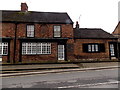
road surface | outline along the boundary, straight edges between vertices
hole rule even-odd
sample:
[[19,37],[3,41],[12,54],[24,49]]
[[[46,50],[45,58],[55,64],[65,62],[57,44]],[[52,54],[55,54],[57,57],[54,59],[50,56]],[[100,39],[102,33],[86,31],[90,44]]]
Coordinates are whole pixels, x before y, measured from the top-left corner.
[[119,84],[118,75],[119,77],[118,72],[118,68],[113,68],[115,69],[110,69],[96,70],[80,71],[67,72],[55,73],[40,74],[34,75],[19,76],[7,77],[3,77],[2,80],[2,88],[118,88],[118,82]]

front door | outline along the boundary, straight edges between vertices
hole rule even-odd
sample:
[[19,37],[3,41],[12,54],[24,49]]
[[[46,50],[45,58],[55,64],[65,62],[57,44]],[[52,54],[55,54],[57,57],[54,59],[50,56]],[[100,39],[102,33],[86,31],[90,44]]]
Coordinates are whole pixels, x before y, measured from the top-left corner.
[[58,60],[64,60],[65,58],[65,51],[64,53],[65,49],[64,45],[58,45]]

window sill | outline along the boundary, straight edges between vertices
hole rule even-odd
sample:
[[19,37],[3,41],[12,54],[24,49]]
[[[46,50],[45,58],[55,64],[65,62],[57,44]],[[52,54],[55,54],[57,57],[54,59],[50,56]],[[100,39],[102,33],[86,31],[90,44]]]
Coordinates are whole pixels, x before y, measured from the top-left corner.
[[49,54],[22,54],[23,56],[30,55],[34,56],[35,55],[51,55]]
[[6,55],[0,55],[1,57],[4,56],[8,56],[8,54]]

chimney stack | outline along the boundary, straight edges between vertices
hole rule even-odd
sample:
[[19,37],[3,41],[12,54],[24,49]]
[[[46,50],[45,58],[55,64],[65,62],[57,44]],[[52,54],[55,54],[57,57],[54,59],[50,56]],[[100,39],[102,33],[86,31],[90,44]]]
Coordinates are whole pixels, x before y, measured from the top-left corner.
[[79,28],[79,24],[77,20],[76,23],[76,28]]
[[26,3],[21,3],[21,11],[26,12],[28,11],[28,7]]

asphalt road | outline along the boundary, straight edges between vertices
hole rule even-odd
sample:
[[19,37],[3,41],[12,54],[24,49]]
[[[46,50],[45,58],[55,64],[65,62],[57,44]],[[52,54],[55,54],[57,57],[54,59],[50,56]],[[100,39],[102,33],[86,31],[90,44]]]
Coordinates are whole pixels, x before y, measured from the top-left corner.
[[114,68],[114,69],[95,70],[83,71],[64,72],[58,73],[51,73],[35,75],[23,76],[6,77],[3,77],[2,80],[2,88],[118,88],[118,75],[119,77],[118,72],[118,68]]

